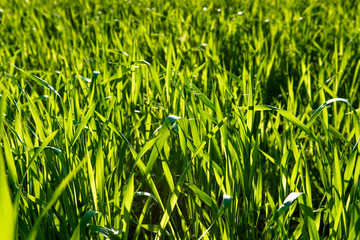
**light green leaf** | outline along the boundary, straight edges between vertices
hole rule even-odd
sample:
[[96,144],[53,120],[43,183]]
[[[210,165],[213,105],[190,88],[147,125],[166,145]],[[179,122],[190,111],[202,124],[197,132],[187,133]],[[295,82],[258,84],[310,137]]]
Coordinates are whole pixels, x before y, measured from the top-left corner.
[[271,220],[267,223],[267,227],[268,227],[274,223],[282,214],[284,214],[295,201],[299,196],[303,194],[302,192],[292,192],[286,197],[283,203],[277,211]]
[[[14,214],[13,208],[13,204],[11,198],[5,167],[4,155],[2,146],[0,146],[0,205],[0,239],[10,239],[10,240],[14,239],[16,226],[15,221],[16,216]],[[6,106],[7,93],[3,91],[3,95],[0,102],[0,139],[4,138],[3,137],[3,125],[4,117],[3,113],[5,112]]]

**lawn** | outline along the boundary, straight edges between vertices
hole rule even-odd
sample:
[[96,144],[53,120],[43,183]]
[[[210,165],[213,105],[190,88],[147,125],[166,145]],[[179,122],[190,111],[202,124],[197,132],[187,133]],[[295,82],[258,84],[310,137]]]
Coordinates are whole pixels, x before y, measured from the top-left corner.
[[359,141],[360,137],[359,107],[360,77],[360,2],[329,0],[258,0],[232,1],[88,0],[52,0],[4,0],[0,4],[0,239],[179,239],[360,239]]

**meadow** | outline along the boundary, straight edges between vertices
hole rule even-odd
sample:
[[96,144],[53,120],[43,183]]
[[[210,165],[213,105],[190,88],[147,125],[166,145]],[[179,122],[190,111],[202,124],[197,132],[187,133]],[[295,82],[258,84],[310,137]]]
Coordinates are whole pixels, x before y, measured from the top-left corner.
[[359,109],[360,29],[359,1],[315,0],[176,1],[144,0],[99,1],[95,0],[28,0],[2,0],[0,7],[0,239],[207,239],[360,239],[359,145],[360,135]]

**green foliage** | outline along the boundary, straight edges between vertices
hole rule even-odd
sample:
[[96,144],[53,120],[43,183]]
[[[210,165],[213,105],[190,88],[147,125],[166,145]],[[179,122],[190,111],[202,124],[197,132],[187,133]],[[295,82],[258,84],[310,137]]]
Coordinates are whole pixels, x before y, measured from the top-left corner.
[[359,186],[360,166],[357,162],[360,146],[359,98],[360,40],[360,4],[356,2],[312,0],[296,1],[160,1],[156,0],[124,1],[48,1],[40,0],[28,1],[12,0],[0,5],[0,239],[277,239],[357,239],[360,234],[360,197]]

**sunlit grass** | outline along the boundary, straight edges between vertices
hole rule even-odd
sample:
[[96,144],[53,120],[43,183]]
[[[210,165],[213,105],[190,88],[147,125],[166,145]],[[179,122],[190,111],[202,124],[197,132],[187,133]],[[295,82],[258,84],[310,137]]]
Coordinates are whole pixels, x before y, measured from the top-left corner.
[[243,1],[239,2],[179,1],[51,1],[11,1],[0,5],[0,129],[1,146],[0,151],[0,239],[301,239],[357,239],[360,231],[359,178],[360,166],[357,162],[360,146],[359,111],[360,25],[360,4],[334,1]]

